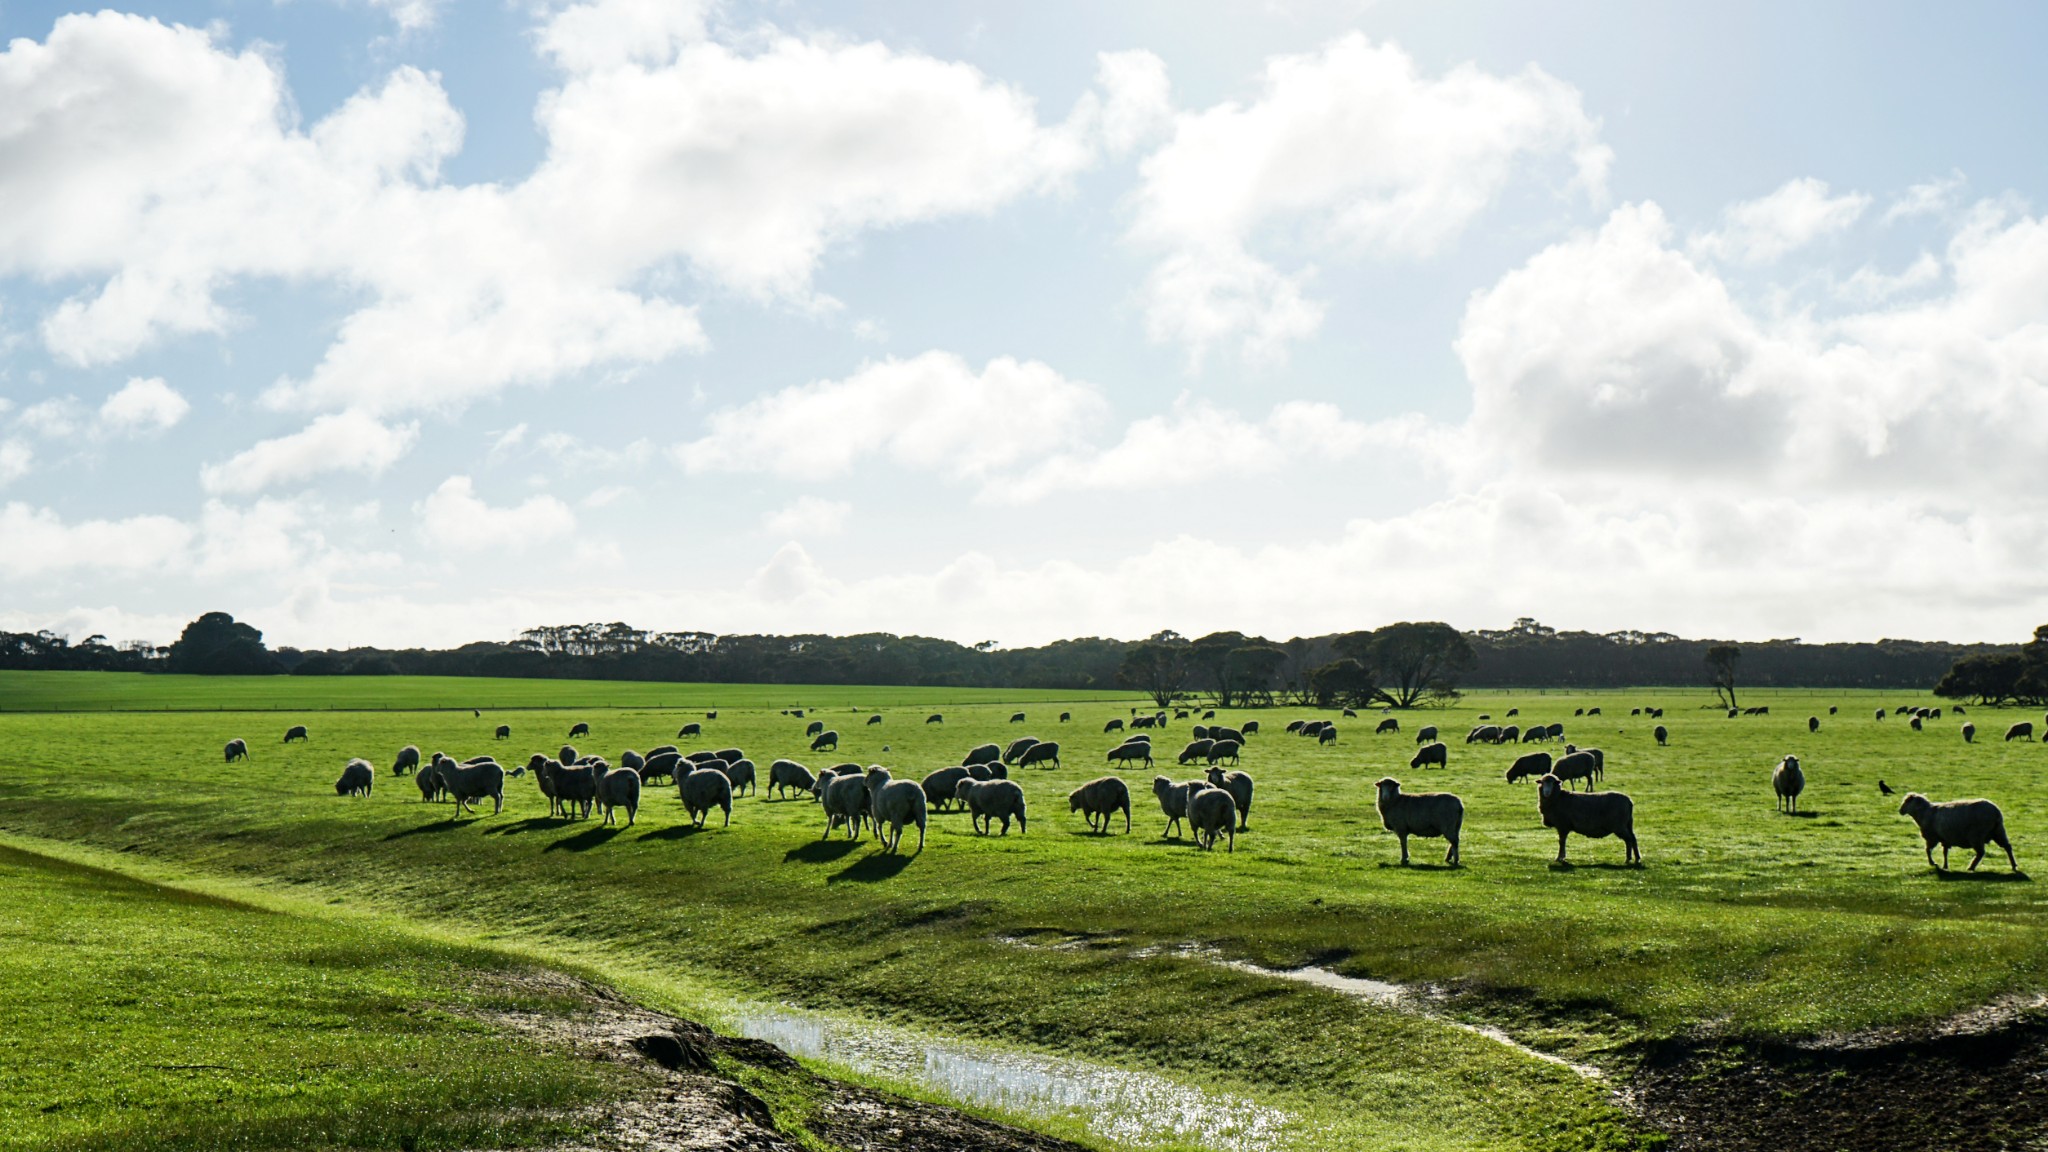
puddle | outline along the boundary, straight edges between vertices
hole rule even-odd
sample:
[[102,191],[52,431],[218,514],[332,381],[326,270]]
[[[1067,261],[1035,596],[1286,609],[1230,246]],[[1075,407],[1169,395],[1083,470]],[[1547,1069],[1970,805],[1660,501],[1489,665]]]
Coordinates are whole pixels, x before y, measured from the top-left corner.
[[889,1026],[851,1021],[792,1007],[752,1007],[734,1013],[733,1028],[745,1037],[768,1041],[798,1056],[830,1062],[861,1073],[916,1084],[966,1103],[1034,1116],[1064,1115],[1083,1121],[1097,1137],[1134,1147],[1195,1143],[1222,1152],[1262,1152],[1279,1147],[1293,1119],[1288,1113],[1233,1096],[1201,1091],[1158,1076],[1084,1061],[933,1038]]

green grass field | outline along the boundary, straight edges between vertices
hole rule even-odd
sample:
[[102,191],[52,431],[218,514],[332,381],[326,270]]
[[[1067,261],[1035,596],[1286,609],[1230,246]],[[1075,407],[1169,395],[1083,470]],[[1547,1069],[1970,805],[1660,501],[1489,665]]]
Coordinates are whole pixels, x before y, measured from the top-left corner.
[[[1987,735],[1966,746],[1952,717],[1919,732],[1870,712],[1931,698],[1849,692],[1748,694],[1777,714],[1731,720],[1702,708],[1706,693],[1472,694],[1457,707],[1401,715],[1401,735],[1372,736],[1372,715],[1343,723],[1338,744],[1321,747],[1278,731],[1309,710],[1281,708],[1218,718],[1261,721],[1241,764],[1258,782],[1250,826],[1231,855],[1164,839],[1146,771],[1126,770],[1137,801],[1132,835],[1091,836],[1064,794],[1104,770],[1104,720],[1127,715],[1126,703],[972,704],[942,690],[824,688],[884,710],[880,726],[842,707],[821,717],[843,734],[839,753],[813,754],[776,694],[758,711],[724,701],[696,747],[740,746],[756,761],[883,763],[910,777],[955,761],[970,745],[1028,734],[1062,741],[1064,768],[1016,771],[1032,805],[1029,833],[976,837],[962,814],[936,814],[923,855],[883,856],[870,839],[825,841],[812,803],[742,798],[729,828],[688,829],[673,789],[653,789],[634,829],[552,820],[531,780],[511,780],[505,814],[457,821],[387,769],[400,744],[514,761],[562,742],[570,715],[427,712],[0,715],[0,829],[19,837],[75,842],[279,892],[337,900],[589,966],[663,1006],[717,1018],[722,996],[767,999],[1139,1068],[1257,1098],[1297,1117],[1293,1147],[1371,1149],[1599,1149],[1656,1144],[1597,1084],[1456,1027],[1452,1020],[1501,1026],[1527,1043],[1624,1072],[1643,1042],[1698,1034],[1795,1037],[1929,1021],[2042,985],[2048,894],[1989,863],[1975,877],[1929,871],[1913,828],[1876,786],[1998,800],[2025,868],[2048,841],[2048,807],[2040,802],[2048,748],[1997,739],[2013,715],[1986,710],[1971,717]],[[1475,716],[1515,708],[1607,753],[1607,786],[1634,796],[1645,867],[1622,869],[1616,842],[1574,840],[1571,868],[1554,868],[1555,835],[1539,825],[1533,788],[1500,779],[1515,750],[1461,743]],[[1466,799],[1464,868],[1435,868],[1442,842],[1416,841],[1417,867],[1403,869],[1372,808],[1372,781],[1384,774]],[[1215,963],[1187,946],[1274,967],[1326,963],[1345,973],[1442,989],[1441,1018],[1388,1008]],[[671,706],[579,711],[594,733],[578,746],[608,755],[667,742],[702,711]],[[1775,812],[1768,771],[1787,751],[1800,754],[1810,782],[1799,818]],[[1414,729],[1435,723],[1451,738],[1450,768],[1410,771]],[[331,785],[348,756],[381,765],[372,799],[337,799]],[[1630,705],[1664,705],[1672,744],[1659,749]],[[250,740],[251,763],[224,766],[218,749],[232,735]],[[1191,720],[1154,737],[1162,752],[1179,749]],[[279,746],[285,724],[309,723],[309,743]]]

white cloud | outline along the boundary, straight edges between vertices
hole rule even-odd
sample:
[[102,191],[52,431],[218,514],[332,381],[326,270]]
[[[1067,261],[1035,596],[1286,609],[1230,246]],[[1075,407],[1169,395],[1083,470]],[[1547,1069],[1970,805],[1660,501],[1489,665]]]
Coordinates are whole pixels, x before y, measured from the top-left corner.
[[1961,193],[1968,182],[1962,172],[1956,171],[1948,177],[1911,186],[1888,207],[1883,219],[1886,224],[1921,216],[1944,215],[1952,211],[1960,201]]
[[67,525],[55,512],[12,501],[0,509],[0,538],[8,542],[0,551],[0,573],[16,579],[39,578],[89,571],[123,574],[149,574],[180,561],[194,535],[191,527],[172,517],[148,515],[115,520],[89,520]]
[[101,425],[109,430],[136,433],[162,431],[174,426],[189,412],[190,403],[160,377],[134,377],[102,403],[98,413]]
[[1105,146],[1113,153],[1122,154],[1171,128],[1173,110],[1167,65],[1156,54],[1142,50],[1099,53],[1097,84],[1104,94],[1100,115],[1100,129]]
[[1943,269],[1940,261],[1931,254],[1923,252],[1912,264],[1896,273],[1886,273],[1867,263],[1840,285],[1839,293],[1852,301],[1868,304],[1880,303],[1893,297],[1935,283],[1941,278]]
[[219,465],[207,465],[201,468],[201,485],[211,494],[252,494],[281,484],[300,483],[327,472],[356,472],[374,476],[380,474],[408,451],[418,436],[418,425],[388,426],[361,412],[347,411],[318,417],[298,432],[260,442]]
[[1219,342],[1238,340],[1253,358],[1269,358],[1318,327],[1322,313],[1300,290],[1305,271],[1284,272],[1253,253],[1270,238],[1341,256],[1371,253],[1421,257],[1439,248],[1495,200],[1521,166],[1555,156],[1569,157],[1578,185],[1599,196],[1611,157],[1574,88],[1533,67],[1502,77],[1465,64],[1434,77],[1424,75],[1403,49],[1353,33],[1313,53],[1269,59],[1255,101],[1226,103],[1176,117],[1170,140],[1144,160],[1130,240],[1162,255],[1144,293],[1148,330],[1154,338],[1185,343],[1194,359]]
[[4,486],[28,474],[33,466],[34,454],[32,446],[24,440],[11,438],[0,442],[0,486]]
[[65,396],[40,401],[23,409],[16,419],[18,425],[46,439],[55,440],[69,440],[83,435],[87,430],[87,414],[75,397]]
[[417,32],[433,26],[437,21],[443,0],[366,0],[370,5],[387,13],[401,33]]
[[1767,263],[1853,225],[1871,203],[1871,197],[1857,192],[1832,197],[1826,182],[1811,177],[1792,180],[1762,198],[1732,205],[1724,211],[1721,229],[1695,237],[1690,248],[1698,256],[1754,264]]
[[835,535],[844,531],[846,522],[853,510],[850,502],[829,500],[814,496],[806,495],[769,514],[764,523],[765,530],[771,534],[791,537]]
[[576,526],[575,515],[567,505],[553,496],[537,495],[516,506],[492,507],[476,496],[471,478],[452,475],[417,507],[419,538],[433,547],[456,550],[487,549],[522,551],[574,533]]

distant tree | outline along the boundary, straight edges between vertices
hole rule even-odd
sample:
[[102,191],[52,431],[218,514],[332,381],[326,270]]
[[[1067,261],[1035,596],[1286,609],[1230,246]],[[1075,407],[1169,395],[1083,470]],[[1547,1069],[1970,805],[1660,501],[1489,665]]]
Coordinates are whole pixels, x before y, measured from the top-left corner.
[[188,624],[177,641],[171,645],[166,662],[166,670],[175,673],[206,674],[274,674],[282,671],[282,664],[263,647],[261,632],[245,624],[237,623],[229,613],[210,611]]
[[1981,654],[1966,657],[1956,662],[1933,689],[1935,695],[1946,698],[1966,699],[1978,704],[1997,705],[2013,701],[2021,695],[2021,681],[2027,670],[2027,663],[2023,656],[2014,654]]
[[[1458,679],[1475,665],[1477,659],[1467,638],[1448,624],[1437,622],[1401,622],[1374,630],[1363,645],[1371,670],[1381,685],[1380,695],[1395,708],[1410,708],[1426,700],[1455,697]],[[1344,640],[1339,641],[1340,651],[1345,648]]]
[[1733,645],[1721,644],[1712,646],[1707,650],[1705,661],[1710,677],[1710,682],[1724,708],[1733,709],[1738,707],[1736,696],[1736,679],[1737,667],[1742,654],[1740,648]]
[[1286,651],[1267,644],[1253,644],[1231,650],[1228,659],[1231,679],[1236,689],[1239,706],[1271,705],[1273,689],[1288,658]]
[[1366,707],[1381,699],[1382,695],[1369,668],[1359,660],[1351,657],[1345,657],[1314,669],[1309,677],[1314,702],[1323,707]]
[[1187,656],[1194,679],[1208,692],[1217,707],[1227,708],[1235,706],[1237,693],[1234,668],[1231,659],[1232,653],[1246,645],[1246,637],[1240,632],[1216,632],[1195,639],[1187,647]]
[[1150,696],[1158,707],[1165,708],[1185,691],[1190,671],[1189,644],[1176,633],[1159,634],[1172,637],[1170,641],[1156,637],[1128,649],[1117,671],[1117,680],[1122,685],[1139,690]]

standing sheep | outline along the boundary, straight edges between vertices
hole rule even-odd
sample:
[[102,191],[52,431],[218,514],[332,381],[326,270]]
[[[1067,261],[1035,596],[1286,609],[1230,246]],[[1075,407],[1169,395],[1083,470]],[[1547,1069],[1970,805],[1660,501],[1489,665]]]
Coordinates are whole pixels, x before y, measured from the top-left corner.
[[1336,743],[1338,739],[1338,728],[1333,724],[1324,726],[1318,734],[1317,739],[1319,745]]
[[683,760],[677,752],[671,751],[649,754],[645,759],[639,771],[644,783],[651,784],[661,780],[673,780]]
[[1439,740],[1424,746],[1417,751],[1410,762],[1410,769],[1418,769],[1429,764],[1434,764],[1440,767],[1447,767],[1448,747]]
[[360,759],[353,759],[348,762],[335,786],[336,794],[354,797],[369,796],[372,791],[374,780],[374,770],[367,761]]
[[1176,784],[1166,776],[1154,776],[1153,791],[1168,822],[1162,832],[1162,838],[1175,834],[1176,827],[1181,824],[1186,814],[1187,799],[1191,790],[1200,786],[1207,786],[1201,781],[1189,781]]
[[972,823],[978,833],[986,835],[997,819],[1001,821],[1003,835],[1007,835],[1010,820],[1014,815],[1022,835],[1026,830],[1026,802],[1021,788],[1013,782],[1005,780],[975,781],[967,780],[958,784],[957,797],[965,802],[972,817]]
[[1385,828],[1399,837],[1402,866],[1409,865],[1408,839],[1411,835],[1432,838],[1446,838],[1450,844],[1444,862],[1454,866],[1460,862],[1459,850],[1464,808],[1461,800],[1454,794],[1433,792],[1413,794],[1402,794],[1400,782],[1391,778],[1377,780],[1377,808]]
[[246,760],[248,756],[247,745],[243,739],[236,738],[228,741],[224,747],[225,763],[232,763],[238,760]]
[[407,745],[400,749],[394,760],[393,775],[403,775],[410,771],[417,771],[421,761],[421,752],[415,745]]
[[870,817],[878,840],[882,842],[885,852],[895,853],[898,849],[905,824],[915,824],[919,831],[918,854],[923,849],[927,825],[927,796],[921,784],[909,781],[893,781],[887,768],[875,767],[868,772],[866,781],[870,792]]
[[807,727],[805,733],[806,737],[813,737],[823,733],[825,729],[822,721],[812,721]]
[[1105,776],[1085,784],[1070,793],[1070,812],[1081,811],[1085,813],[1090,829],[1106,835],[1109,831],[1111,817],[1120,810],[1126,822],[1126,832],[1130,833],[1131,803],[1128,787],[1120,777]]
[[791,760],[779,759],[771,763],[769,774],[770,780],[768,791],[786,798],[789,791],[809,792],[817,780],[805,766]]
[[1207,737],[1216,742],[1229,741],[1242,746],[1245,742],[1242,732],[1238,729],[1221,726],[1211,726],[1206,733]]
[[498,725],[495,730],[495,739],[508,739],[511,735],[511,729],[509,725]]
[[1226,761],[1232,764],[1239,763],[1240,745],[1235,741],[1224,740],[1222,741],[1212,741],[1210,750],[1205,758],[1206,762],[1211,765]]
[[1006,764],[1015,764],[1024,753],[1040,742],[1035,737],[1025,736],[1011,742],[1004,751],[1001,758],[1002,762]]
[[964,765],[991,764],[999,762],[1002,758],[1002,749],[994,743],[987,743],[972,748],[960,762]]
[[935,713],[928,716],[925,722],[926,725],[935,724],[943,724],[944,721],[943,714]]
[[1478,743],[1499,743],[1500,727],[1493,725],[1480,725],[1473,728],[1469,731],[1465,742],[1469,744]]
[[1566,864],[1566,842],[1569,834],[1576,832],[1593,840],[1612,835],[1619,837],[1626,847],[1625,863],[1641,864],[1641,858],[1633,826],[1633,801],[1627,794],[1614,792],[1580,794],[1566,790],[1558,776],[1545,776],[1538,784],[1539,808],[1544,826],[1557,830],[1559,847],[1556,863]]
[[587,736],[590,732],[589,725],[585,722],[578,722],[572,726],[567,737],[573,739],[580,736]]
[[1241,771],[1226,772],[1220,768],[1210,767],[1205,775],[1209,786],[1223,789],[1231,794],[1237,813],[1238,821],[1237,830],[1248,830],[1248,817],[1253,798],[1254,786],[1253,777]]
[[1240,727],[1240,731],[1242,735],[1247,736],[1260,732],[1260,722],[1256,720],[1244,722]]
[[972,778],[972,772],[965,766],[953,766],[939,769],[925,776],[921,782],[929,807],[944,812],[957,801],[958,787],[961,781]]
[[1151,767],[1153,763],[1151,745],[1147,743],[1130,742],[1121,745],[1108,751],[1105,758],[1109,762],[1127,763],[1133,760],[1141,760],[1146,767]]
[[1009,719],[1009,723],[1021,723],[1026,721],[1026,714],[1023,712],[1018,712],[1011,715]]
[[[723,810],[723,827],[729,827],[733,803],[731,782],[723,772],[708,768],[696,768],[678,780],[679,796],[694,827],[703,828],[709,811],[714,807]],[[858,778],[854,778],[855,788],[860,789]]]
[[494,800],[494,815],[502,813],[504,771],[497,763],[488,762],[470,766],[459,765],[443,758],[438,767],[438,775],[445,792],[457,803],[453,819],[466,809],[474,813],[473,803],[481,798],[488,797]]
[[1103,731],[1105,734],[1117,731],[1122,731],[1125,727],[1125,721],[1120,718],[1106,721]]
[[692,722],[684,725],[678,730],[677,739],[681,739],[702,736],[702,727],[700,723]]
[[1820,720],[1818,716],[1809,716],[1808,721],[1809,734],[1818,733],[1820,726]]
[[1805,786],[1805,779],[1796,756],[1788,755],[1775,766],[1772,775],[1772,783],[1780,811],[1797,814],[1797,801]]
[[727,763],[724,771],[728,778],[736,795],[758,792],[755,764],[749,759],[741,758]]
[[636,818],[642,790],[642,780],[639,774],[631,769],[622,768],[605,774],[598,783],[597,798],[603,813],[603,825],[612,825],[615,821],[615,809],[624,808],[628,816],[627,825],[632,826]]
[[866,722],[867,725],[874,725],[882,723],[883,717],[879,714],[875,714],[870,716]]
[[296,725],[289,728],[284,735],[283,743],[288,744],[296,740],[304,742],[309,739],[306,725]]
[[827,770],[819,775],[814,791],[819,797],[827,819],[823,838],[829,838],[834,827],[842,821],[846,823],[849,840],[859,840],[861,826],[868,810],[868,797],[865,779],[856,772],[842,775],[833,770]]
[[1187,802],[1189,830],[1197,845],[1204,850],[1213,850],[1214,841],[1220,833],[1229,836],[1228,852],[1234,853],[1234,834],[1236,823],[1234,800],[1229,792],[1221,788],[1202,786],[1191,792]]
[[1586,790],[1590,793],[1594,786],[1594,778],[1600,766],[1591,750],[1574,750],[1568,745],[1566,755],[1557,759],[1552,767],[1551,776],[1568,784],[1581,780],[1586,781]]
[[1970,722],[1966,722],[1960,729],[1963,738],[1966,743],[1971,743],[1973,742],[1976,729],[1974,723]]
[[1434,724],[1420,728],[1416,734],[1415,743],[1421,745],[1436,740],[1438,736],[1438,728]]
[[[1018,762],[1019,768],[1050,761],[1054,768],[1060,767],[1059,753],[1060,745],[1056,742],[1035,743],[1024,751]],[[1149,754],[1149,742],[1144,746]]]
[[1915,820],[1923,837],[1928,863],[1933,866],[1932,848],[1938,843],[1944,849],[1940,870],[1947,871],[1951,847],[1972,848],[1975,853],[1968,870],[1974,871],[1984,858],[1986,844],[1995,844],[2006,850],[2012,871],[2017,872],[2016,858],[2005,829],[2001,811],[1995,803],[1984,799],[1961,800],[1936,803],[1917,793],[1909,793],[1900,804],[1899,812]]
[[1656,742],[1660,746],[1667,746],[1669,733],[1667,728],[1662,725],[1658,725],[1653,730],[1653,736]]
[[445,791],[439,775],[439,766],[443,761],[442,757],[436,752],[434,759],[415,774],[415,782],[420,791],[423,803],[438,801]]

